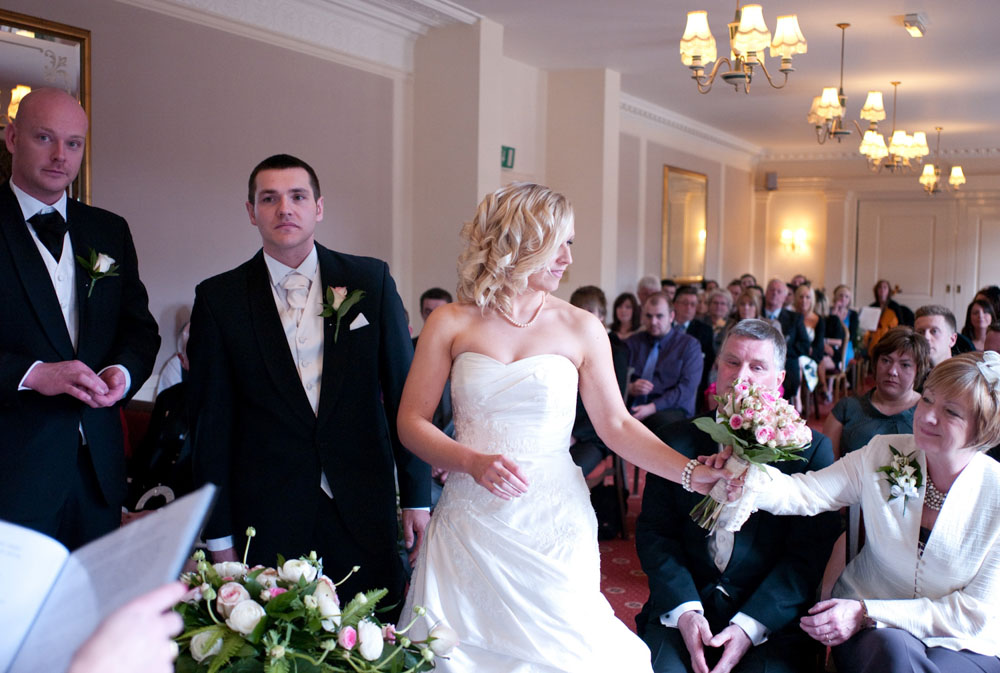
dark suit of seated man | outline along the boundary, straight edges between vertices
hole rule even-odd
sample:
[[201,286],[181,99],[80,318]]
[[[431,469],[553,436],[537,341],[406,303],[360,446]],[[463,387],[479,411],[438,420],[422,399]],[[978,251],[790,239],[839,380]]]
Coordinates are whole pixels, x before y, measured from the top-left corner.
[[645,330],[629,337],[626,341],[630,354],[629,364],[633,369],[634,379],[628,383],[628,404],[633,416],[654,430],[662,425],[694,416],[697,390],[702,375],[703,355],[697,341],[680,329],[673,329],[674,310],[665,293],[654,293],[647,298],[642,307],[642,320]]
[[714,344],[714,334],[711,325],[696,319],[698,303],[698,289],[691,285],[684,285],[678,289],[674,299],[673,306],[675,312],[674,327],[683,331],[697,340],[703,356],[703,364],[702,373],[697,392],[696,404],[699,409],[704,409],[704,393],[709,383],[708,379],[714,365],[716,355]]
[[[834,541],[839,532],[839,516],[834,512],[811,517],[780,517],[756,511],[736,534],[720,530],[710,537],[687,514],[701,497],[650,473],[647,480],[636,533],[636,545],[642,568],[649,577],[650,598],[637,618],[638,631],[651,650],[654,672],[667,673],[711,670],[715,673],[763,671],[797,673],[815,666],[816,645],[799,627],[798,620],[811,606]],[[784,377],[785,343],[783,336],[765,320],[745,320],[731,330],[717,358],[719,391],[727,391],[738,378],[777,389]],[[693,457],[715,453],[719,446],[689,420],[662,428],[658,435],[676,450]],[[812,444],[799,454],[806,460],[775,464],[788,473],[820,469],[833,462],[830,439],[814,431]]]

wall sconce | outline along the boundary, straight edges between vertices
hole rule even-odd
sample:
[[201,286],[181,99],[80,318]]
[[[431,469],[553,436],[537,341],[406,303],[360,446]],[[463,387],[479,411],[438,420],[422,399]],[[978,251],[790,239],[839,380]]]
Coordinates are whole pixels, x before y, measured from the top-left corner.
[[794,230],[785,228],[781,231],[780,238],[781,242],[789,253],[796,254],[803,251],[805,245],[807,240],[807,233],[805,229],[801,228]]

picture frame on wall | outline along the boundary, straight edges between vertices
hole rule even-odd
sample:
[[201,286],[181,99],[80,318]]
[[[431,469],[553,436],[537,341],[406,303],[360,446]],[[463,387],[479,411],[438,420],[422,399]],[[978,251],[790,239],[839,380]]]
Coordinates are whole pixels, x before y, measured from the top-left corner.
[[[43,87],[52,87],[62,89],[79,100],[88,117],[92,122],[90,94],[91,34],[88,30],[37,17],[0,9],[0,129],[5,128],[16,115],[17,100],[30,90]],[[88,129],[84,159],[78,176],[68,189],[70,197],[90,204],[91,198],[91,135]],[[11,157],[4,143],[0,143],[0,181],[9,178]]]

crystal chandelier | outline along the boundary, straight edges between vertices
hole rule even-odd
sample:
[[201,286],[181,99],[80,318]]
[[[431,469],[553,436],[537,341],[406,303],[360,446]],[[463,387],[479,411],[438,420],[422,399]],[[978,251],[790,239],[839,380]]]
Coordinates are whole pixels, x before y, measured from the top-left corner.
[[[731,51],[730,56],[717,60],[716,42],[709,29],[706,11],[688,11],[686,28],[680,43],[681,62],[690,68],[699,92],[708,94],[718,74],[738,92],[741,85],[745,93],[749,93],[750,85],[756,68],[761,69],[771,87],[780,89],[787,83],[788,73],[793,71],[792,55],[807,52],[807,42],[800,31],[796,15],[778,16],[774,38],[764,22],[761,5],[749,4],[741,8],[737,0],[734,21],[728,25]],[[764,62],[764,51],[769,48],[771,57],[781,56],[779,71],[785,76],[780,84],[775,83]],[[705,76],[705,67],[713,61],[717,61],[709,74]],[[720,66],[724,63],[730,68],[720,74]]]
[[850,130],[844,128],[843,120],[846,110],[846,97],[843,86],[844,48],[845,30],[851,25],[847,23],[838,23],[837,27],[842,30],[842,36],[840,70],[840,84],[839,89],[832,87],[825,87],[821,95],[814,98],[806,120],[815,126],[817,140],[821,145],[833,136],[839,143],[843,137],[850,135]]
[[[941,180],[942,168],[930,163],[925,165],[919,181],[928,195],[934,195],[942,192],[943,185]],[[961,185],[965,184],[966,180],[961,166],[956,165],[951,168],[950,174],[948,182],[952,189],[957,191]],[[943,127],[935,127],[937,134],[936,155],[940,163],[940,137]]]
[[[886,117],[881,92],[870,91],[859,117],[870,122],[868,130],[864,131],[859,151],[868,158],[869,168],[874,171],[888,170],[891,172],[914,169],[929,152],[925,133],[917,130],[912,136],[901,129],[896,129],[896,120],[897,98],[899,81],[893,81],[894,93],[892,130],[888,147],[878,128],[878,122]],[[860,126],[855,122],[858,132],[862,133]]]

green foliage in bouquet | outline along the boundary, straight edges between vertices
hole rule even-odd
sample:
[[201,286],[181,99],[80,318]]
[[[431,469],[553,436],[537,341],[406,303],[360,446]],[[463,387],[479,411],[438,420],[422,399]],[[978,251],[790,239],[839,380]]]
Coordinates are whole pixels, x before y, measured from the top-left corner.
[[[435,657],[446,655],[457,643],[457,635],[445,625],[435,625],[426,641],[414,641],[405,635],[412,625],[397,630],[392,624],[382,624],[375,615],[377,604],[388,593],[383,588],[358,594],[342,607],[336,592],[337,584],[322,574],[322,561],[311,555],[287,561],[279,555],[275,569],[261,566],[250,568],[244,563],[232,562],[209,564],[200,550],[194,556],[198,569],[181,577],[194,589],[192,597],[174,607],[184,620],[184,632],[176,638],[180,652],[175,666],[178,673],[417,673],[434,669]],[[415,608],[418,618],[424,614],[423,608]],[[248,540],[255,534],[252,528],[247,530]]]

